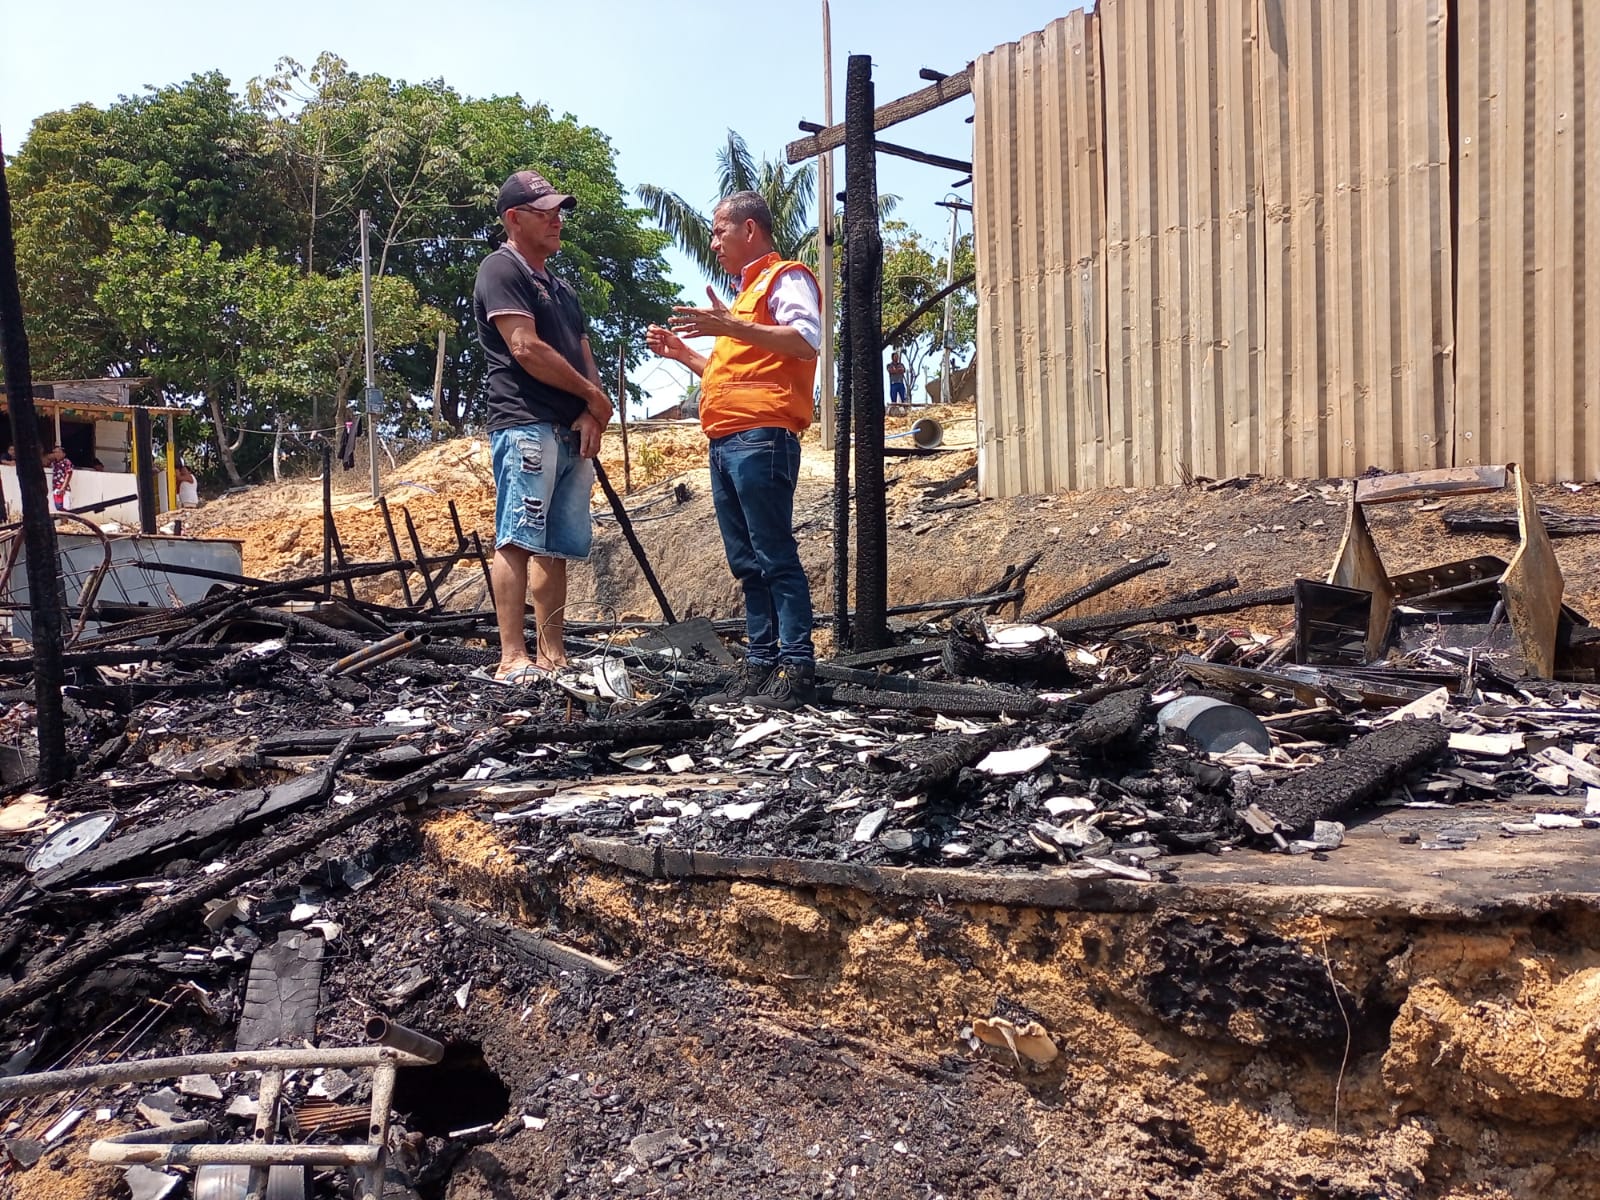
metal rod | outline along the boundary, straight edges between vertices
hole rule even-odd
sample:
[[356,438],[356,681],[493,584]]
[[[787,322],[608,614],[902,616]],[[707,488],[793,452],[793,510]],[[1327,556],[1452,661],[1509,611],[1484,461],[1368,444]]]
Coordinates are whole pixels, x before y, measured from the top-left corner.
[[392,1065],[378,1068],[374,1073],[370,1119],[368,1130],[369,1142],[376,1153],[375,1162],[366,1170],[357,1172],[358,1181],[363,1185],[359,1200],[383,1200],[385,1173],[385,1157],[395,1081],[395,1071]]
[[402,505],[402,514],[415,555],[417,568],[424,581],[424,592],[418,603],[427,602],[437,612],[442,610],[437,597],[435,580],[422,564],[425,557],[415,525],[407,506]]
[[411,592],[396,532],[386,497],[379,496],[378,505],[383,518],[405,601],[407,608],[415,607],[415,601]]
[[108,1063],[85,1067],[0,1078],[0,1101],[64,1091],[180,1077],[186,1075],[216,1075],[234,1072],[306,1069],[321,1067],[374,1067],[388,1060],[404,1066],[428,1065],[426,1060],[397,1049],[384,1046],[357,1046],[314,1049],[291,1048],[227,1052]]
[[616,492],[597,458],[594,462],[597,477],[626,540],[667,623],[672,625],[676,620],[669,602],[658,580],[638,539],[621,497]]
[[628,405],[628,397],[626,381],[625,342],[619,342],[618,353],[618,417],[621,437],[624,473],[624,494],[632,494],[631,467],[627,413]]
[[365,1023],[365,1035],[369,1043],[390,1047],[430,1063],[437,1063],[443,1059],[444,1047],[441,1043],[411,1028],[397,1024],[380,1015],[374,1015]]
[[[277,1126],[276,1111],[283,1080],[282,1071],[267,1071],[262,1078],[253,1137],[256,1144],[269,1144],[274,1141]],[[253,1165],[250,1170],[245,1200],[264,1200],[270,1181],[270,1168],[264,1165]]]
[[89,1146],[89,1161],[110,1165],[191,1166],[213,1165],[373,1167],[381,1162],[382,1147],[371,1145],[252,1144],[248,1143],[149,1146],[127,1145],[109,1141],[96,1141]]
[[422,634],[359,661],[351,667],[346,669],[342,674],[357,674],[410,653],[426,645],[432,640],[430,635]]
[[[332,538],[334,554],[341,571],[347,571],[350,565],[347,559],[337,527],[337,522],[330,517],[329,528]],[[348,599],[355,600],[356,596],[351,578],[347,575],[344,579]]]
[[105,1142],[128,1145],[142,1145],[174,1143],[187,1141],[210,1132],[210,1123],[205,1119],[176,1123],[172,1126],[138,1129],[101,1139]]
[[323,521],[323,557],[324,595],[330,598],[332,593],[332,582],[331,575],[333,570],[331,529],[333,520],[331,498],[331,477],[332,447],[328,442],[323,443],[323,475],[322,479]]

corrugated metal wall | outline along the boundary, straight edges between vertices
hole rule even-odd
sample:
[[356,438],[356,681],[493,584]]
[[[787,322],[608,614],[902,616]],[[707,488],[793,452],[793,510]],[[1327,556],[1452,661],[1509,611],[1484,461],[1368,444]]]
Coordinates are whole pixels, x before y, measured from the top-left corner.
[[988,448],[979,463],[1002,461],[1006,495],[1101,486],[1109,439],[1105,398],[1104,198],[1103,135],[1097,19],[1092,12],[1078,12],[975,63],[974,90],[979,108],[998,117],[975,127],[975,209],[987,223],[978,236],[979,341],[991,351],[978,355],[980,440]]
[[1459,274],[1456,371],[1458,403],[1454,453],[1461,464],[1518,461],[1538,480],[1593,478],[1600,473],[1600,110],[1600,11],[1588,0],[1551,0],[1511,3],[1457,3]]
[[1600,334],[1600,305],[1585,304],[1600,256],[1600,155],[1585,135],[1600,122],[1600,12],[1584,20],[1584,0],[1340,0],[1102,0],[1096,13],[1077,13],[975,62],[975,196],[980,317],[980,487],[989,496],[1259,472],[1306,477],[1520,459],[1541,479],[1600,475],[1600,354],[1585,356],[1585,341]]

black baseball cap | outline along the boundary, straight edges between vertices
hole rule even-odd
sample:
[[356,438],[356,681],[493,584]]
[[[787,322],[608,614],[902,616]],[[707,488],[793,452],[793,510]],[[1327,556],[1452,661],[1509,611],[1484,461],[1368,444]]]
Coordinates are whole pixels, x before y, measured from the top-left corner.
[[497,204],[497,213],[502,216],[510,209],[530,205],[539,210],[546,211],[559,207],[571,211],[577,207],[577,197],[559,192],[552,184],[536,171],[526,170],[511,174],[499,190]]

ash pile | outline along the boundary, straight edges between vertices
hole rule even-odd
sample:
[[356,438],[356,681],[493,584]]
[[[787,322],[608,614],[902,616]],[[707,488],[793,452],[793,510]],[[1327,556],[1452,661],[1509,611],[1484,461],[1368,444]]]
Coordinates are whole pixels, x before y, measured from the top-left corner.
[[509,986],[551,968],[579,980],[614,973],[617,965],[443,901],[394,912],[386,884],[417,859],[416,812],[458,809],[530,876],[574,868],[607,844],[739,859],[753,870],[779,859],[970,872],[1051,872],[1158,887],[1183,854],[1338,854],[1348,825],[1388,806],[1441,810],[1418,854],[1459,849],[1481,838],[1600,828],[1600,698],[1585,618],[1565,607],[1535,510],[1523,509],[1520,553],[1503,569],[1481,561],[1389,578],[1366,532],[1357,485],[1344,551],[1328,579],[1245,593],[1229,578],[1153,606],[1070,616],[1086,600],[1169,564],[1158,554],[1029,609],[1024,563],[982,592],[904,612],[896,646],[818,664],[819,704],[790,713],[707,703],[736,666],[735,622],[569,626],[576,670],[522,688],[496,683],[493,614],[384,606],[330,593],[331,576],[290,585],[248,581],[186,608],[99,622],[65,649],[71,778],[47,786],[35,776],[30,653],[0,656],[8,691],[0,759],[0,1019],[0,1173],[17,1177],[89,1138],[97,1161],[123,1165],[133,1195],[238,1195],[287,1168],[286,1194],[365,1194],[448,1170],[460,1145],[522,1128],[516,1105],[471,1127],[423,1130],[396,1079],[450,1055],[427,1031],[474,1000],[448,984],[450,961],[494,946]]

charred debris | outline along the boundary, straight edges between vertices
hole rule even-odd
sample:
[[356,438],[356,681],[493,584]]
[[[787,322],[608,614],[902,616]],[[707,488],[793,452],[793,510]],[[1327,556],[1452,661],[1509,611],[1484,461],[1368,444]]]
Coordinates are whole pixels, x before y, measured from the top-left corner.
[[[353,1172],[358,1195],[383,1195],[381,1146],[416,1134],[388,1123],[398,1067],[438,1064],[443,1047],[400,1026],[440,984],[426,958],[388,955],[382,981],[352,999],[345,1046],[310,1051],[325,957],[381,957],[348,930],[375,879],[417,853],[408,813],[455,808],[479,820],[531,874],[662,851],[967,871],[1054,872],[1159,885],[1179,855],[1337,852],[1347,823],[1381,806],[1478,806],[1518,798],[1503,836],[1600,825],[1600,700],[1586,619],[1561,604],[1561,579],[1525,482],[1503,469],[1358,481],[1351,497],[1345,542],[1327,579],[1244,593],[1230,577],[1151,605],[1080,614],[1083,601],[1168,566],[1166,554],[1127,564],[1061,597],[1028,597],[1029,562],[1011,567],[985,592],[900,611],[895,645],[819,663],[823,703],[795,712],[704,705],[736,661],[736,621],[568,625],[577,653],[572,671],[522,688],[496,683],[493,614],[444,610],[428,569],[415,604],[385,607],[333,589],[363,566],[284,583],[242,580],[189,607],[85,622],[63,655],[71,779],[44,787],[34,775],[29,651],[0,656],[7,708],[0,718],[0,983],[1,1172],[23,1172],[79,1122],[115,1116],[145,1133],[96,1141],[94,1158],[128,1166],[134,1195],[163,1195],[172,1170]],[[1386,499],[1510,487],[1518,494],[1520,547],[1510,563],[1477,559],[1393,578],[1385,573],[1362,510]],[[531,970],[603,979],[618,966],[441,899],[429,916],[459,932],[454,948],[488,947]],[[162,1042],[152,1012],[196,1004],[234,1027],[226,1064]],[[150,999],[106,1023],[107,994],[132,986]],[[55,1077],[53,1070],[116,1061],[124,1073]],[[91,1010],[102,1025],[79,1045],[62,1033]],[[1417,852],[1463,846],[1444,833]],[[166,1048],[172,1061],[130,1063]]]

